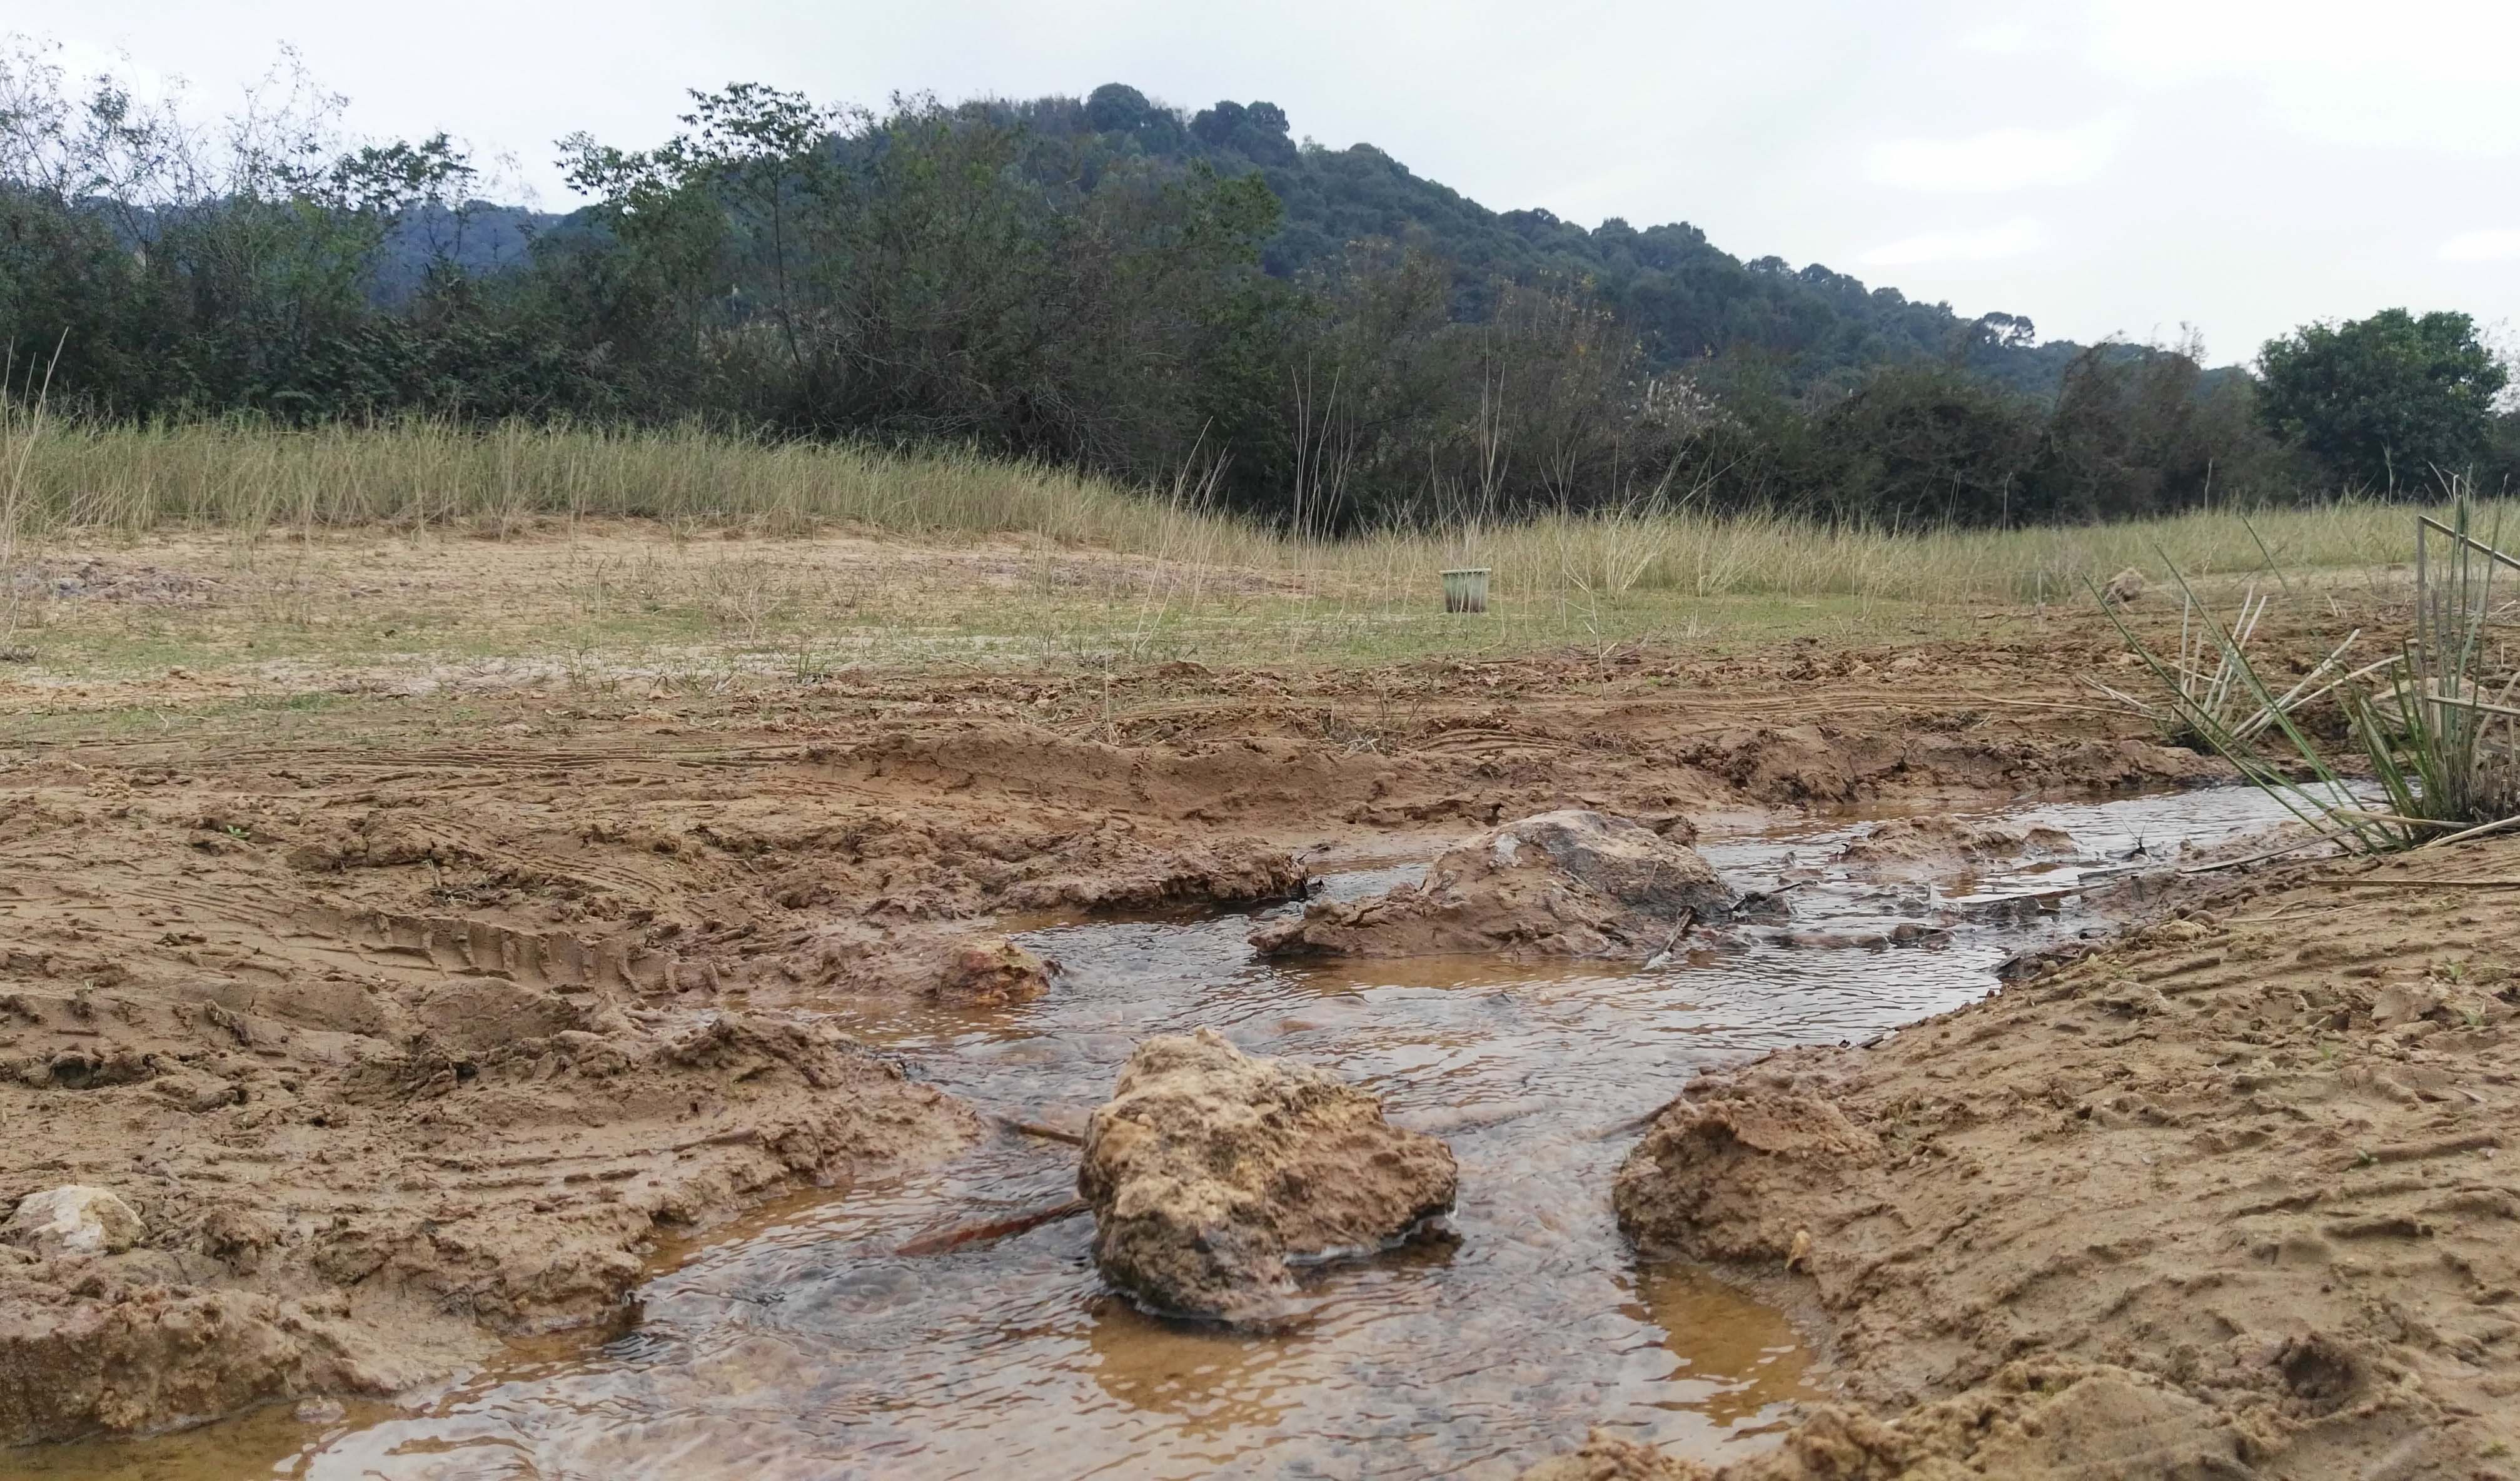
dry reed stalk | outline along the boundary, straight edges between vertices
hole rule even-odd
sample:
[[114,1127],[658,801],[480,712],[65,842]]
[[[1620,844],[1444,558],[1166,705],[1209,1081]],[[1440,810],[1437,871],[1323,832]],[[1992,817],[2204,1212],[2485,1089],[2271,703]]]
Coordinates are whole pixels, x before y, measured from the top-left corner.
[[31,601],[34,580],[32,547],[37,513],[30,490],[28,470],[46,430],[49,385],[61,349],[57,344],[53,360],[45,365],[41,384],[33,384],[22,406],[11,389],[15,367],[14,356],[0,359],[0,652],[15,659],[24,653],[17,641]]

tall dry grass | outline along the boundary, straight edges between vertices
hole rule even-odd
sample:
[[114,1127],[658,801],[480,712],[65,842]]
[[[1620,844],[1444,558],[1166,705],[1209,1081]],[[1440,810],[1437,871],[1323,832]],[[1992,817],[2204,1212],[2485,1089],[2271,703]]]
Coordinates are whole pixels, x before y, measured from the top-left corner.
[[20,652],[16,641],[30,604],[35,536],[46,521],[37,506],[29,468],[37,451],[46,445],[46,404],[40,392],[22,399],[6,394],[6,385],[15,364],[0,365],[0,656],[14,657]]
[[549,516],[599,516],[756,524],[774,532],[798,532],[841,521],[915,535],[1021,529],[1081,541],[1144,515],[1148,505],[1103,482],[1060,471],[950,451],[907,456],[841,445],[769,441],[720,434],[702,428],[624,429],[509,425],[483,431],[416,420],[370,427],[338,425],[300,430],[238,422],[141,426],[57,422],[27,470],[33,517],[52,525],[135,533],[180,524],[258,529],[284,525],[499,525]]
[[2407,558],[2408,510],[2355,502],[2252,515],[2213,512],[2117,525],[2036,530],[1888,530],[1825,524],[1773,513],[1713,514],[1684,502],[1441,530],[1389,530],[1337,541],[1299,541],[1215,511],[1192,481],[1141,490],[1070,471],[953,450],[906,452],[737,437],[700,428],[619,429],[514,425],[478,431],[428,422],[292,430],[241,423],[30,426],[22,415],[10,426],[15,467],[0,543],[78,531],[128,536],[173,527],[214,527],[247,536],[339,527],[469,528],[496,534],[549,518],[634,517],[792,534],[846,524],[913,538],[953,539],[1010,534],[1204,566],[1319,577],[1347,591],[1409,593],[1432,589],[1442,567],[1490,565],[1499,596],[1598,602],[1643,590],[1700,596],[1844,596],[1894,601],[2076,601],[2086,579],[2131,565],[2196,576],[2254,570],[2363,567]]

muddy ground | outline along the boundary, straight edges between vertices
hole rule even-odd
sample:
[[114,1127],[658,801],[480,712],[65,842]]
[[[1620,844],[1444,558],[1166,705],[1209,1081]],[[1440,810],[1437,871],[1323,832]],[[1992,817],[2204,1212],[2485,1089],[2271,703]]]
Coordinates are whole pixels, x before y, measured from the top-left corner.
[[[42,1260],[0,1246],[0,1444],[154,1428],[309,1392],[388,1393],[475,1361],[510,1334],[620,1323],[650,1242],[708,1228],[778,1192],[951,1152],[979,1131],[973,1115],[817,1019],[817,1008],[863,995],[951,992],[955,948],[1046,916],[1277,898],[1341,859],[1443,842],[1530,811],[1584,805],[1677,830],[1712,819],[1933,798],[1986,805],[2206,782],[2222,770],[2096,703],[2078,676],[2125,670],[2099,618],[2023,618],[1972,639],[1875,644],[1842,634],[1712,651],[1662,643],[1317,669],[1183,662],[877,667],[706,684],[589,682],[553,668],[494,687],[343,684],[311,704],[255,673],[0,677],[0,1205],[64,1183],[109,1187],[140,1211],[146,1234],[129,1252]],[[2282,1433],[2309,1476],[2425,1434],[2489,1457],[2510,1372],[2508,1222],[2520,1199],[2491,1175],[2512,1082],[2493,972],[2501,895],[2318,890],[2233,902],[1868,1053],[1775,1060],[1741,1079],[1782,1074],[1855,1128],[1842,1167],[1758,1189],[1750,1234],[1712,1222],[1662,1231],[1783,1298],[1835,1356],[1855,1411],[1875,1419],[1989,1382],[2005,1361],[2040,1354],[2149,1372],[2254,1435]],[[1790,1276],[1776,1231],[1814,1236]],[[2272,646],[2323,651],[2312,626]],[[2443,981],[2460,996],[2408,1009]]]
[[1776,1457],[1732,1468],[1735,1476],[1982,1474],[2447,1478],[2520,1476],[2520,1143],[2519,842],[2492,839],[2387,861],[2294,866],[2229,885],[2119,942],[2019,979],[1996,997],[1907,1030],[1872,1050],[1795,1051],[1702,1080],[1659,1120],[1620,1175],[1622,1220],[1644,1245],[1713,1262],[1826,1338],[1852,1403]]

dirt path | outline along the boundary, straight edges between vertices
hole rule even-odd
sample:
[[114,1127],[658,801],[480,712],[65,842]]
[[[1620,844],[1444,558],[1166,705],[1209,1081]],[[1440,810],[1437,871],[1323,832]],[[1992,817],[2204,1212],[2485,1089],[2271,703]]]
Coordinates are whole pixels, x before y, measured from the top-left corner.
[[[2506,1477],[2520,1474],[2520,979],[2511,957],[2520,890],[2426,884],[2438,879],[2520,881],[2520,843],[2497,839],[2370,865],[2309,865],[2235,886],[2174,919],[1865,1051],[1796,1051],[1699,1083],[1652,1128],[1620,1175],[1622,1222],[1646,1245],[1716,1262],[1828,1341],[1850,1407],[1818,1415],[1778,1455],[1732,1467],[1728,1476]],[[1604,1439],[1544,1476],[1703,1474]]]

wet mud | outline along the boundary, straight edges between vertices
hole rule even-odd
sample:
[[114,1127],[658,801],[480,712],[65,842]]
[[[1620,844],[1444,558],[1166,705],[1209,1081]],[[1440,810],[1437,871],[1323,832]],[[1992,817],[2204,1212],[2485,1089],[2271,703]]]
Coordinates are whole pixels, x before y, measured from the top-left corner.
[[[1997,996],[1903,1033],[1869,1053],[1799,1050],[1701,1078],[1650,1130],[1618,1175],[1622,1221],[1645,1249],[1704,1260],[1833,1343],[1841,1405],[1819,1412],[1781,1453],[1725,1468],[1731,1481],[1791,1481],[1821,1475],[2508,1477],[2520,1471],[2520,1333],[2510,1315],[2520,1278],[2520,1195],[2509,1170],[2520,1069],[2520,999],[2508,947],[2520,922],[2520,847],[2499,839],[2371,862],[2293,864],[2189,903],[2177,917],[2021,975]],[[1703,1475],[1660,1457],[1617,1475]],[[1623,1463],[1605,1441],[1590,1464]]]
[[[304,1477],[963,1475],[1013,1462],[1038,1475],[1512,1475],[1595,1425],[1713,1462],[1759,1454],[1851,1377],[1824,1325],[1790,1326],[1791,1300],[1686,1263],[1640,1260],[1611,1206],[1613,1174],[1654,1113],[1700,1077],[1794,1046],[1877,1044],[1902,1025],[1979,1000],[2018,952],[2084,945],[2157,903],[2167,866],[2276,821],[2255,792],[2219,789],[2091,804],[2036,806],[1987,820],[2049,839],[2032,855],[1903,850],[1894,870],[1861,846],[1876,820],[1701,837],[1699,847],[1732,885],[1791,902],[1788,920],[1698,934],[1654,966],[1464,958],[1267,963],[1246,938],[1301,904],[1046,921],[1012,940],[1058,970],[1033,1001],[968,1006],[917,993],[822,999],[817,1019],[974,1117],[968,1150],[858,1173],[844,1194],[806,1194],[659,1251],[636,1287],[637,1323],[613,1340],[557,1350],[513,1345],[389,1413],[358,1406],[283,1424],[270,1414],[155,1441],[24,1452],[53,1475],[234,1475],[236,1459]],[[1091,1223],[1074,1219],[931,1255],[900,1252],[927,1232],[1024,1213],[1073,1195],[1075,1148],[1005,1123],[1077,1131],[1139,1041],[1212,1025],[1245,1050],[1315,1063],[1382,1096],[1396,1124],[1444,1138],[1460,1162],[1461,1198],[1437,1239],[1306,1273],[1300,1319],[1257,1333],[1148,1317],[1108,1290],[1090,1258]],[[1396,862],[1321,877],[1317,897],[1357,900],[1417,879],[1423,865]]]
[[831,1016],[874,1005],[1058,997],[1057,979],[1004,941],[1027,920],[1286,899],[1306,877],[1387,849],[1422,859],[1499,817],[1579,805],[1660,822],[1867,799],[2119,789],[2199,780],[2213,767],[2085,711],[1991,707],[1975,692],[2031,693],[2050,654],[1992,643],[1928,653],[1613,654],[1283,674],[1180,666],[850,675],[776,691],[598,693],[562,684],[407,696],[362,685],[317,708],[259,703],[234,676],[0,684],[0,1201],[74,1185],[104,1187],[139,1213],[133,1248],[70,1264],[0,1246],[0,1441],[153,1430],[304,1396],[395,1395],[490,1362],[513,1339],[555,1329],[603,1332],[630,1319],[645,1252],[797,1189],[841,1187],[954,1154],[980,1131],[975,1113]]

